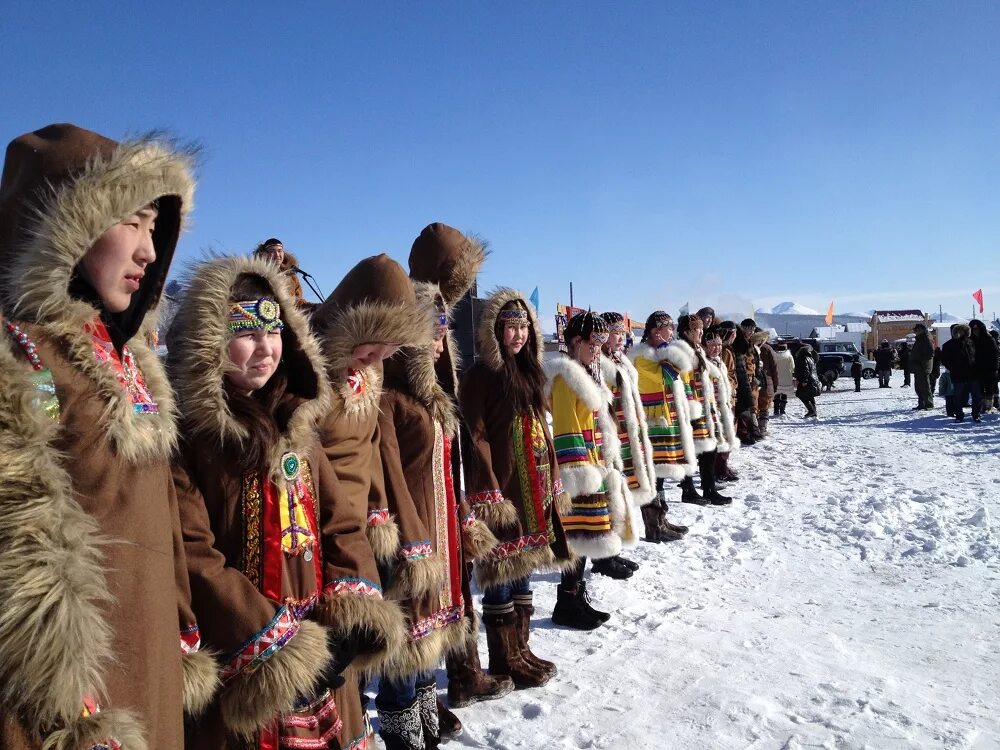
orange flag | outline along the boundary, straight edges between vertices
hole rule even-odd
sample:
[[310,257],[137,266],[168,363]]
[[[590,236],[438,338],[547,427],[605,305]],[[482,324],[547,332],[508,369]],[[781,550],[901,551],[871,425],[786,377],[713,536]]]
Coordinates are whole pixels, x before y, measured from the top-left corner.
[[835,303],[831,302],[828,309],[825,317],[825,321],[828,326],[830,326],[833,324],[834,310],[834,304]]

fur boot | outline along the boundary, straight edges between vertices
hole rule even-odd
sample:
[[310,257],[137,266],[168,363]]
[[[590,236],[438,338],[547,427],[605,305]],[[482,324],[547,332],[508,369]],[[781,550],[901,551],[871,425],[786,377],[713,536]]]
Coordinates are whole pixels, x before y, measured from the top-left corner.
[[448,678],[448,702],[451,708],[462,708],[477,702],[502,698],[514,690],[514,684],[508,676],[490,676],[482,670],[476,639],[471,638],[467,649],[463,652],[449,654],[446,658],[446,663]]
[[495,614],[484,612],[483,619],[486,629],[489,658],[489,672],[493,675],[505,675],[510,677],[517,689],[543,686],[551,679],[551,675],[527,661],[522,650],[514,611]]
[[533,654],[529,648],[530,626],[530,618],[534,614],[533,593],[514,595],[514,612],[523,655],[526,660],[538,668],[547,672],[551,678],[557,674],[557,667],[553,662],[542,659]]

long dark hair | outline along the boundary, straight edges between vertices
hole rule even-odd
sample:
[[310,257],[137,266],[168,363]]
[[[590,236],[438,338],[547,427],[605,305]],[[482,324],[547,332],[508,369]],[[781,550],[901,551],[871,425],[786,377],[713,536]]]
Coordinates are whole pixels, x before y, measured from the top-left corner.
[[[287,397],[288,379],[283,356],[282,361],[266,385],[250,394],[238,391],[225,378],[224,387],[227,403],[234,419],[247,431],[248,437],[241,441],[224,446],[225,457],[242,471],[267,470],[266,464],[270,447],[277,442],[294,410],[294,404]],[[265,298],[274,299],[274,292],[261,277],[245,274],[239,276],[230,291],[229,302]],[[287,328],[282,331],[283,349],[293,344],[293,337]]]
[[[504,323],[499,314],[494,324],[494,332],[499,346],[502,363],[502,379],[504,394],[516,413],[526,413],[533,410],[540,415],[546,410],[544,390],[546,379],[539,360],[536,345],[536,334],[530,314],[528,320],[528,334],[526,343],[517,354],[512,357],[503,345],[503,333]],[[527,311],[526,307],[518,300],[512,300],[503,306],[501,311],[516,309]]]

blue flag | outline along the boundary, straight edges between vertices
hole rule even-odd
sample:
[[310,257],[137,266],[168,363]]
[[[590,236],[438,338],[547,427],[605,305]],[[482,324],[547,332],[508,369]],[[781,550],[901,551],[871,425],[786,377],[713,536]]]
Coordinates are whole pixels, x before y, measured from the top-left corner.
[[539,312],[539,294],[538,287],[536,286],[530,296],[529,300],[535,308],[537,315]]

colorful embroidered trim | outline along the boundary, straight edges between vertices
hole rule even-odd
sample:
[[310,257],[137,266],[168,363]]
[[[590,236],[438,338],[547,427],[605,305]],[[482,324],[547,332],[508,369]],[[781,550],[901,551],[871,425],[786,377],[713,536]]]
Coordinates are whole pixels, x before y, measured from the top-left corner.
[[319,699],[307,703],[293,713],[282,715],[279,720],[281,729],[296,732],[304,731],[317,733],[317,737],[298,737],[286,731],[280,731],[279,747],[301,750],[327,750],[335,736],[341,732],[343,725],[332,691],[325,691]]
[[521,553],[536,548],[547,546],[549,542],[548,533],[538,533],[524,536],[512,541],[499,544],[487,554],[487,559],[492,559],[501,560]]
[[590,343],[593,344],[604,345],[608,340],[610,334],[606,331],[600,332],[596,331],[592,331],[590,337]]
[[101,363],[111,367],[120,386],[127,395],[136,414],[158,414],[158,407],[128,346],[123,346],[120,358],[115,349],[105,325],[99,319],[87,324],[86,330],[90,333],[93,351],[97,360]]
[[348,367],[347,376],[347,385],[351,392],[356,396],[361,396],[367,391],[367,382],[363,370],[355,370]]
[[180,644],[182,654],[186,655],[199,651],[201,643],[199,626],[195,624],[180,630]]
[[477,519],[474,512],[471,511],[462,519],[461,524],[464,528],[469,528],[473,526],[477,523]]
[[381,599],[382,595],[382,590],[380,585],[367,579],[359,577],[346,577],[337,579],[325,587],[324,594],[333,597],[345,595],[358,595]]
[[221,680],[225,683],[242,674],[250,674],[287,644],[290,639],[298,632],[299,624],[288,607],[282,607],[268,624],[226,659],[220,674]]
[[304,599],[300,599],[286,598],[283,603],[291,610],[292,614],[297,621],[301,621],[308,618],[318,602],[318,594],[314,592]]
[[20,327],[11,321],[6,321],[5,327],[11,337],[22,349],[26,358],[34,370],[42,370],[43,366],[37,353],[37,349],[34,343]]
[[244,475],[242,499],[243,509],[242,515],[244,527],[244,537],[240,565],[241,571],[256,588],[260,591],[262,580],[261,528],[262,518],[262,497],[259,476],[256,472],[249,472]]
[[429,616],[413,623],[408,629],[408,633],[411,640],[418,640],[427,636],[433,632],[444,628],[462,618],[464,606],[460,598],[459,605],[440,610]]
[[253,331],[262,330],[266,332],[281,331],[284,325],[280,317],[280,306],[275,300],[268,298],[262,298],[255,301],[242,301],[230,304],[228,319],[229,330],[233,333],[249,330]]
[[33,403],[45,412],[48,417],[54,421],[58,421],[60,417],[60,405],[51,371],[42,364],[35,344],[17,324],[7,321],[5,327],[12,339],[18,344],[32,368],[31,378],[36,394]]
[[430,540],[425,540],[402,545],[399,554],[404,560],[411,561],[422,559],[429,556],[433,553],[433,548]]
[[523,322],[527,323],[529,319],[527,311],[519,308],[514,308],[512,309],[504,310],[499,313],[498,319],[507,323],[516,323]]
[[367,526],[375,526],[389,523],[390,519],[390,514],[388,508],[380,508],[376,509],[373,509],[368,512],[367,521]]
[[553,496],[557,496],[562,494],[565,492],[563,483],[561,477],[553,482],[552,491]]
[[466,500],[471,505],[498,504],[505,502],[505,499],[500,489],[491,489],[467,495]]

